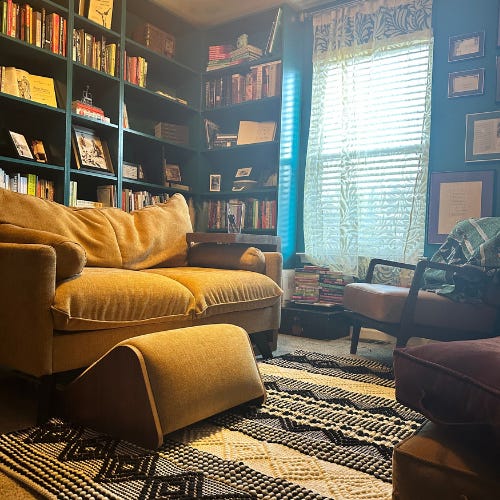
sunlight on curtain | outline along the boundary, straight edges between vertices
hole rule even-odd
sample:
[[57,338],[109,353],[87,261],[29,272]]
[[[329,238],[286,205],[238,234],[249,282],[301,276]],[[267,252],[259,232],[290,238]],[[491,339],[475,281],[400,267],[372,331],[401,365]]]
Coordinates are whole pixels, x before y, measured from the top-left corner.
[[313,18],[314,36],[312,104],[305,179],[304,214],[305,253],[311,262],[350,274],[364,276],[370,258],[375,257],[415,263],[423,253],[426,206],[426,194],[430,121],[430,108],[432,63],[431,0],[368,0],[362,3],[335,8],[317,15]]

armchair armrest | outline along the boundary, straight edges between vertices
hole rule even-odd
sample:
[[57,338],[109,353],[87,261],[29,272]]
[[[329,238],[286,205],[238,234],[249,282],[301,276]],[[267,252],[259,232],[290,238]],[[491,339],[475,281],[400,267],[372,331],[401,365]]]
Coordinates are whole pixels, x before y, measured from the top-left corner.
[[379,259],[375,258],[370,260],[369,266],[367,271],[366,280],[367,283],[371,283],[372,281],[375,268],[378,265],[383,265],[389,267],[403,268],[404,269],[415,270],[416,266],[412,264],[405,263],[394,261],[383,259]]
[[39,377],[52,373],[52,350],[53,328],[51,308],[55,291],[56,277],[56,252],[51,246],[36,244],[24,244],[0,243],[0,300],[0,365]]

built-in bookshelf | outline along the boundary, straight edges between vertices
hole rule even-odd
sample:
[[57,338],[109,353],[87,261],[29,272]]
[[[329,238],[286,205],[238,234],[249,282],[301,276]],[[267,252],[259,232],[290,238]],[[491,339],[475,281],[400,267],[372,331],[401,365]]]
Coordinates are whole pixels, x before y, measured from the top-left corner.
[[[30,5],[1,0],[0,65],[1,69],[14,67],[35,77],[44,77],[53,83],[54,102],[15,94],[5,88],[0,88],[0,164],[5,178],[34,178],[49,182],[54,200],[68,205],[93,206],[110,203],[125,210],[137,209],[143,204],[164,200],[170,194],[181,191],[196,207],[196,230],[225,231],[208,225],[208,204],[223,205],[226,201],[237,199],[247,204],[247,218],[243,231],[285,235],[282,248],[287,249],[286,240],[295,243],[295,213],[300,113],[300,58],[296,38],[299,27],[294,10],[285,5],[204,30],[193,26],[150,1],[134,0],[112,0],[112,17],[103,24],[90,19],[85,0],[28,0]],[[22,137],[31,150],[33,141],[44,149],[44,161],[20,155],[10,132]],[[211,144],[207,139],[207,122],[215,124],[218,140]],[[178,177],[169,180],[167,173],[173,164],[178,170]],[[227,62],[222,61],[224,53],[212,47],[228,45]],[[219,176],[218,191],[212,191],[211,176]],[[254,141],[248,133],[248,127],[263,136]],[[251,167],[251,175],[238,175]]]

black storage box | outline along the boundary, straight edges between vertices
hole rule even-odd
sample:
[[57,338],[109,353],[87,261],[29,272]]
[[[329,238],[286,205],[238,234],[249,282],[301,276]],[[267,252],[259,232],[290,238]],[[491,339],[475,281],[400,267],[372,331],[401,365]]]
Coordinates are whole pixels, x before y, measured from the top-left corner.
[[327,307],[297,304],[293,303],[282,308],[281,317],[280,333],[318,339],[334,339],[344,337],[349,335],[349,323],[343,312],[344,310],[342,306]]

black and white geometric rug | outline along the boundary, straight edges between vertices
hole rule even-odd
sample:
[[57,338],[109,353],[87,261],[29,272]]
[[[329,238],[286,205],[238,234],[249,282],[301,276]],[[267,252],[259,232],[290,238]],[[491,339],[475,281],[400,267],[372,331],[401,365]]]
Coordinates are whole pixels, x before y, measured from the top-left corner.
[[48,498],[83,499],[267,499],[271,500],[356,499],[391,499],[391,459],[393,447],[420,427],[424,420],[421,415],[406,408],[394,400],[394,386],[391,368],[375,362],[361,359],[298,351],[258,364],[268,393],[267,402],[261,407],[242,407],[234,409],[169,435],[160,449],[152,451],[55,418],[44,425],[0,436],[0,469]]

